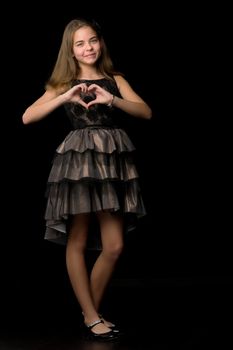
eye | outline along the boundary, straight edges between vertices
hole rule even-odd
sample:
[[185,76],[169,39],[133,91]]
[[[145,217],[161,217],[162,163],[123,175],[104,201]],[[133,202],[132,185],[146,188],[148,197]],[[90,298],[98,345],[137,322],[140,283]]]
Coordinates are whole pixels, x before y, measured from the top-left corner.
[[89,41],[92,43],[97,43],[98,41],[98,39],[96,38],[94,38]]

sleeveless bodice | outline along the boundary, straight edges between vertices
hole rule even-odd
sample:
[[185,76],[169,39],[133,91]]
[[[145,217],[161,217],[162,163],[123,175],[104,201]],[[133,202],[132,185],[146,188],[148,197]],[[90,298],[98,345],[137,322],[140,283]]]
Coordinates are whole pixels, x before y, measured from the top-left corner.
[[[68,116],[74,129],[80,129],[88,127],[107,127],[114,128],[118,127],[115,108],[102,104],[97,104],[93,105],[88,109],[79,104],[71,103],[66,103],[64,107],[65,107]],[[120,96],[118,88],[115,82],[106,78],[91,80],[76,80],[73,82],[73,86],[82,83],[86,83],[87,87],[92,84],[96,84],[108,91],[112,94],[116,96]],[[95,98],[95,94],[86,94],[80,94],[84,102],[88,103]],[[119,110],[118,112],[118,121],[119,119]]]

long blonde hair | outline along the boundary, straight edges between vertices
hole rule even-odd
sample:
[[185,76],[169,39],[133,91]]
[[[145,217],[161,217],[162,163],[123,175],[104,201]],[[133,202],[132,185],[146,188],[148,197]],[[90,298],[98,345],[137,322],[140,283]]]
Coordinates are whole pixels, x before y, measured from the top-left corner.
[[70,88],[73,80],[77,79],[80,69],[77,61],[73,55],[73,37],[75,32],[82,27],[87,26],[92,28],[95,32],[98,38],[101,42],[101,54],[97,62],[97,68],[101,75],[105,76],[106,78],[113,79],[113,75],[122,73],[114,71],[113,64],[109,54],[105,43],[99,25],[95,21],[91,21],[84,19],[74,19],[67,24],[64,31],[62,40],[56,62],[51,75],[46,84],[46,89],[51,88],[64,91]]

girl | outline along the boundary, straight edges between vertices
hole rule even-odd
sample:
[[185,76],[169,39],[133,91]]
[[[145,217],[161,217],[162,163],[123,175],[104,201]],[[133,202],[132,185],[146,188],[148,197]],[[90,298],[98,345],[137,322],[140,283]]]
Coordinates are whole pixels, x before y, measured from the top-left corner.
[[[24,124],[36,122],[47,116],[57,108],[63,105],[72,124],[72,130],[58,147],[54,158],[47,186],[46,231],[45,238],[57,242],[66,242],[66,261],[68,274],[76,297],[81,307],[88,336],[98,340],[110,340],[116,338],[118,334],[114,324],[104,319],[99,313],[99,308],[104,292],[113,272],[114,268],[123,248],[123,232],[133,225],[134,218],[144,215],[145,211],[138,183],[138,175],[132,159],[133,145],[126,133],[119,125],[126,114],[136,117],[150,119],[152,114],[150,107],[140,98],[121,74],[114,71],[112,62],[108,53],[99,25],[95,22],[82,19],[74,19],[66,26],[55,66],[46,86],[45,93],[31,105],[27,108],[22,117]],[[85,263],[85,251],[88,244],[88,234],[93,214],[98,221],[101,237],[101,250],[89,274]]]

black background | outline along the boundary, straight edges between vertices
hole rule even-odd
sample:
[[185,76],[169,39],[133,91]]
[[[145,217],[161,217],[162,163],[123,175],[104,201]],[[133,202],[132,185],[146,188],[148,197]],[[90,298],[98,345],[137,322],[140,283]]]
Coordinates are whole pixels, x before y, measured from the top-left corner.
[[121,280],[167,280],[174,281],[213,276],[228,276],[231,262],[228,243],[224,239],[227,211],[221,198],[224,187],[218,165],[224,170],[218,147],[221,134],[217,124],[217,102],[215,98],[211,102],[214,80],[211,71],[214,64],[209,60],[213,35],[207,22],[207,14],[203,8],[187,7],[175,4],[129,4],[130,9],[126,11],[124,2],[79,4],[71,1],[48,10],[46,5],[38,2],[25,7],[13,8],[4,13],[9,25],[4,27],[2,43],[4,50],[2,67],[7,79],[2,81],[4,92],[2,103],[2,135],[4,139],[2,155],[2,193],[3,205],[1,235],[2,277],[1,298],[2,310],[12,323],[12,314],[29,313],[31,309],[36,310],[56,307],[57,303],[65,308],[73,297],[65,271],[65,248],[43,240],[44,233],[45,187],[54,151],[70,128],[62,109],[57,110],[49,117],[33,125],[23,125],[21,119],[24,109],[43,93],[45,83],[55,62],[65,25],[73,18],[81,16],[93,17],[100,23],[108,47],[116,68],[123,72],[132,86],[149,104],[153,111],[153,118],[149,121],[132,118],[127,121],[127,130],[137,148],[137,163],[148,216],[140,221],[138,229],[126,238],[126,247],[113,278]]

